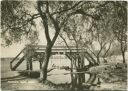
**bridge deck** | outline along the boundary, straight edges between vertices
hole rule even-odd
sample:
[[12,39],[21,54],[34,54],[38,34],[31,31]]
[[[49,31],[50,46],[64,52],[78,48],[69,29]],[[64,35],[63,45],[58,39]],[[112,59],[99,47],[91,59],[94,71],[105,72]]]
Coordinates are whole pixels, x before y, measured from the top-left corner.
[[[69,46],[69,48],[68,48],[65,46],[53,46],[52,48],[52,52],[70,52],[71,49],[72,52],[83,51],[83,49],[81,48],[77,48],[74,46]],[[42,45],[29,45],[35,48],[36,50],[36,52],[45,52],[46,46]]]

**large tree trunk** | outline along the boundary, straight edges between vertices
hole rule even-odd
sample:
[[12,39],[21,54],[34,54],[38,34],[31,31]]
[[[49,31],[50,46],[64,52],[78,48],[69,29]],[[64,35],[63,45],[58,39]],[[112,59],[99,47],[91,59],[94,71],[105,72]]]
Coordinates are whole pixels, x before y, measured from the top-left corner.
[[49,61],[51,54],[51,50],[52,46],[51,45],[47,45],[45,53],[45,57],[43,61],[43,63],[41,69],[40,76],[40,80],[44,82],[45,80],[46,82],[47,76],[47,69]]

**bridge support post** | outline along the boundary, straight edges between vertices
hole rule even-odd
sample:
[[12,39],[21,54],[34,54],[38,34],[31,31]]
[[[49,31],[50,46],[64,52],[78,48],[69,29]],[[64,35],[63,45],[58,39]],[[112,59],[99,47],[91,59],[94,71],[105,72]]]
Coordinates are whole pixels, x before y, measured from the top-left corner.
[[30,70],[33,70],[32,59],[31,57],[29,61],[30,63]]
[[29,70],[29,62],[30,61],[26,60],[26,70]]
[[79,73],[75,74],[71,74],[72,83],[72,87],[75,88],[76,85],[77,87],[78,88],[82,88],[82,83],[85,82],[85,74],[80,72],[84,71],[83,70],[84,66],[84,56],[81,54],[79,54],[76,52],[73,53],[73,52],[69,53],[66,53],[66,55],[71,61],[71,73],[73,73],[73,68],[74,68],[77,70],[75,71]]
[[71,73],[72,85],[72,89],[73,91],[76,84],[76,76],[73,74],[74,62],[73,58],[71,56]]
[[44,60],[45,53],[44,52],[40,54],[39,57],[39,64],[41,70],[42,68],[42,64]]
[[40,69],[42,68],[42,59],[41,58],[39,59]]
[[26,69],[29,70],[33,70],[32,59],[33,58],[26,58],[26,63],[27,61],[26,65]]
[[73,70],[75,67],[75,65],[74,60],[72,56],[73,56],[73,53],[67,52],[65,52],[65,54],[69,59],[71,62],[71,69],[70,67],[71,75],[71,87],[73,91],[76,85],[76,75],[72,73],[75,71]]

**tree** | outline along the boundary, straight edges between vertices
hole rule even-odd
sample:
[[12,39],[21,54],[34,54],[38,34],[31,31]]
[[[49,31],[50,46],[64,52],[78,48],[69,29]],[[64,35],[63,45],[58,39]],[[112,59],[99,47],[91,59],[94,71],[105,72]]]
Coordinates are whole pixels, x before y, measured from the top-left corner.
[[[87,49],[88,48],[89,50],[87,51],[86,49],[86,54],[88,54],[88,56],[92,59],[92,63],[89,59],[90,63],[99,64],[99,58],[102,50],[105,49],[106,45],[108,44],[109,40],[111,41],[109,46],[112,46],[111,45],[112,40],[109,39],[111,34],[113,36],[111,33],[113,32],[107,30],[111,28],[110,27],[106,28],[108,26],[110,26],[109,19],[104,19],[105,17],[105,15],[100,16],[98,20],[98,18],[95,17],[97,17],[97,13],[98,13],[100,9],[101,12],[101,6],[102,6],[100,2],[97,6],[99,8],[94,8],[96,11],[91,14],[89,13],[92,11],[88,11],[88,12],[82,9],[77,10],[77,11],[74,16],[71,17],[68,21],[64,28],[64,30],[67,34],[67,36],[68,36],[70,40],[74,41],[74,46],[75,44],[76,48],[83,48],[83,47]],[[100,46],[100,48],[99,52],[95,54],[92,49],[92,43],[96,41],[99,42]],[[95,3],[92,3],[90,4],[94,6],[88,7],[88,9],[87,10],[93,7],[94,7]],[[107,52],[109,51],[110,47],[108,47],[108,48],[104,56],[106,56]],[[95,59],[93,56],[94,56],[97,58],[97,62]],[[107,3],[106,2],[104,3],[103,4],[103,5]],[[100,18],[103,17],[103,19]],[[101,14],[98,15],[99,16]]]
[[[37,26],[36,20],[37,18],[41,20],[41,25],[44,29],[45,35],[47,41],[47,45],[43,62],[41,70],[41,76],[40,74],[41,81],[45,81],[47,78],[47,68],[49,61],[50,55],[51,57],[52,47],[54,46],[55,42],[57,39],[60,32],[61,31],[65,31],[70,33],[67,34],[71,34],[72,37],[76,44],[75,44],[77,48],[82,47],[84,46],[79,45],[84,41],[86,44],[88,41],[87,39],[86,43],[84,40],[81,40],[82,36],[81,35],[80,36],[81,32],[77,31],[76,27],[81,26],[83,22],[79,23],[81,25],[77,25],[76,21],[75,24],[76,24],[74,27],[73,23],[75,21],[73,20],[78,21],[75,16],[80,15],[85,16],[87,16],[82,19],[91,19],[91,21],[96,20],[96,21],[101,20],[101,16],[104,16],[106,14],[102,15],[102,11],[110,13],[111,12],[106,10],[109,8],[110,11],[111,9],[110,7],[105,8],[107,7],[105,6],[111,6],[111,4],[109,4],[114,2],[95,2],[87,1],[89,2],[81,1],[37,1],[37,3],[33,2],[25,1],[11,1],[5,0],[1,2],[2,6],[2,31],[2,37],[7,45],[11,45],[13,42],[17,42],[21,41],[24,37],[22,36],[25,36],[30,39],[32,43],[36,43],[38,38],[38,34],[36,30],[36,24]],[[30,3],[35,3],[36,4],[36,8],[33,9],[37,12],[34,12],[32,14],[32,11],[28,9],[27,9]],[[81,60],[80,62],[81,59],[79,59],[81,57],[78,53],[78,64],[80,64]],[[50,36],[50,31],[54,31],[53,37]],[[71,27],[67,25],[69,23],[66,21],[70,21]],[[95,59],[90,56],[94,61]],[[72,18],[74,19],[70,20],[72,16]],[[115,14],[113,13],[112,13],[113,15]],[[112,22],[114,25],[113,21]],[[88,56],[90,55],[89,53]],[[71,28],[72,26],[72,30]]]
[[31,15],[31,14],[25,7],[25,2],[21,1],[13,1],[3,0],[1,3],[1,27],[2,29],[1,36],[3,40],[2,40],[3,45],[8,46],[12,44],[13,43],[21,41],[25,35],[26,39],[29,39],[34,42],[38,39],[37,38],[38,34],[36,30],[35,23],[33,20],[39,17],[38,14],[35,14]]
[[[70,2],[71,7],[70,8],[66,7],[70,5],[66,3],[68,2],[45,2],[39,1],[37,2],[38,6],[38,11],[43,21],[43,25],[45,29],[45,33],[47,42],[47,45],[45,53],[45,57],[42,65],[42,69],[40,77],[41,77],[42,81],[45,81],[47,77],[47,68],[49,60],[52,50],[52,48],[59,34],[63,24],[64,24],[68,17],[67,15],[69,15],[69,13],[72,11],[68,12],[68,11],[73,9],[77,7],[80,3],[81,2],[78,2],[74,4],[74,2]],[[50,22],[54,27],[55,33],[52,39],[50,38],[49,31],[49,27],[48,23],[49,25],[48,21],[49,23],[48,19],[52,22]],[[52,10],[50,13],[50,9],[54,8],[53,7],[53,4],[59,7],[56,9],[58,10],[54,9],[56,10]],[[44,10],[43,10],[40,8],[44,8]],[[64,5],[63,7],[60,5]],[[60,10],[62,11],[57,11]],[[66,15],[64,14],[68,14]]]
[[120,49],[122,54],[123,62],[124,63],[126,63],[125,58],[125,53],[127,49],[127,34],[126,36],[127,28],[127,2],[123,1],[125,2],[117,2],[113,3],[115,11],[114,13],[115,15],[113,18],[114,21],[113,26],[113,31],[117,39],[120,44]]
[[[84,65],[84,57],[86,52],[93,60],[92,61],[88,60],[89,62],[93,64],[94,63],[95,65],[95,61],[90,54],[90,53],[87,52],[86,49],[83,48],[83,44],[88,40],[89,36],[85,36],[87,32],[88,28],[85,27],[89,27],[90,29],[90,25],[89,24],[91,23],[89,23],[92,18],[94,19],[96,18],[94,18],[95,16],[96,15],[92,15],[85,11],[83,15],[83,12],[81,15],[81,11],[80,13],[79,10],[75,11],[75,13],[72,13],[74,14],[70,17],[69,18],[66,23],[64,27],[62,32],[61,32],[60,36],[63,40],[67,47],[70,51],[71,53],[72,51],[69,46],[75,46],[77,51],[75,54],[72,54],[72,52],[69,56],[70,60],[71,58],[71,63],[75,69],[76,69],[78,73],[79,72],[83,71]],[[77,81],[79,81],[75,83],[78,84],[80,87],[81,85],[84,81],[85,77],[84,74],[76,74],[78,75],[77,77]],[[80,50],[79,52],[79,49],[83,49],[83,51]],[[87,8],[90,9],[90,7]],[[67,39],[66,37],[67,35]],[[85,39],[86,37],[86,41]]]
[[[46,36],[47,42],[48,40],[47,44],[46,53],[45,52],[46,56],[46,62],[45,60],[43,64],[45,65],[41,66],[44,68],[42,68],[43,70],[42,72],[44,76],[42,78],[45,80],[47,76],[47,75],[44,74],[47,72],[47,67],[49,60],[50,55],[52,46],[53,46],[58,36],[61,29],[61,25],[63,25],[64,24],[67,19],[68,21],[68,17],[71,17],[73,15],[80,14],[85,15],[92,18],[96,20],[100,20],[101,18],[100,16],[103,11],[104,10],[100,7],[102,7],[108,4],[108,1],[107,3],[105,2],[106,3],[102,2],[97,5],[97,3],[96,6],[97,6],[96,8],[96,12],[91,12],[94,14],[88,14],[86,10],[84,10],[82,6],[86,6],[86,3],[84,2],[82,3],[84,4],[79,7],[81,8],[76,7],[78,8],[74,8],[77,6],[82,2],[77,2],[79,3],[75,4],[73,2],[70,3],[74,4],[72,7],[65,9],[62,8],[66,8],[65,7],[61,7],[61,9],[59,9],[59,10],[63,9],[61,10],[63,11],[58,11],[57,13],[52,11],[53,13],[50,13],[49,7],[51,2],[38,2],[38,11],[39,11],[43,21],[43,24],[45,28],[46,31],[47,29],[47,31],[44,32],[47,33]],[[48,33],[48,19],[50,19],[54,27],[56,32],[55,35],[51,41],[50,37],[47,35],[49,35]],[[73,36],[72,36],[76,43],[76,47],[78,48],[77,41],[75,38],[76,36],[74,34],[75,31],[73,31]],[[41,10],[41,6],[45,6],[44,10],[45,9],[43,13]],[[63,19],[61,19],[62,17],[62,15],[65,16],[65,14],[67,14],[66,17],[63,17]],[[78,66],[80,62],[78,58]],[[53,18],[54,13],[56,15]],[[100,10],[100,14],[99,11],[97,9],[97,8]],[[63,4],[67,6],[69,5],[65,4]],[[95,4],[91,4],[94,5],[95,7]],[[61,5],[60,2],[59,5]],[[90,7],[91,6],[87,7],[90,8]],[[60,19],[62,20],[59,20]],[[60,21],[62,22],[59,22]]]
[[[41,1],[37,1],[37,9],[38,13],[34,14],[32,14],[29,12],[23,7],[25,2],[19,1],[11,1],[5,0],[7,1],[2,1],[2,36],[6,42],[7,45],[11,45],[13,41],[20,42],[18,41],[22,40],[21,38],[24,34],[26,35],[30,34],[31,37],[34,37],[31,34],[34,29],[31,27],[36,25],[34,21],[34,19],[41,17],[42,23],[44,27],[46,37],[47,41],[47,46],[46,48],[44,61],[42,65],[41,78],[41,79],[45,81],[47,77],[47,68],[49,60],[51,54],[51,50],[57,38],[61,28],[63,24],[66,19],[66,14],[70,13],[71,12],[71,10],[77,7],[81,2],[72,2],[74,1],[68,2],[53,2]],[[55,34],[53,38],[51,40],[49,33],[49,27],[52,27],[54,31],[55,29]],[[64,13],[68,11],[70,11],[70,12],[66,13]],[[34,34],[36,34],[36,31],[34,31]],[[11,24],[13,25],[8,25]],[[8,35],[9,33],[9,37]],[[30,5],[30,2],[29,3]],[[13,15],[10,15],[11,14]],[[18,35],[19,34],[21,35]],[[17,40],[18,39],[20,40]]]
[[96,58],[97,65],[101,64],[100,63],[100,58],[104,58],[103,59],[107,57],[112,45],[113,45],[113,41],[115,40],[115,37],[113,33],[112,32],[111,27],[111,23],[108,21],[110,21],[109,19],[110,15],[108,18],[104,18],[105,16],[106,15],[102,15],[101,17],[100,15],[100,20],[96,21],[93,21],[93,23],[91,29],[87,32],[91,35],[91,39],[87,42],[90,42],[84,46],[87,47],[89,52],[91,52],[91,54],[92,54],[94,58]]
[[[96,11],[98,11],[97,15],[100,16],[98,21],[94,21],[94,24],[92,28],[92,32],[93,30],[95,34],[94,35],[98,41],[100,46],[100,49],[98,53],[96,53],[91,50],[93,54],[94,54],[98,61],[100,55],[104,49],[105,48],[102,48],[107,46],[105,45],[109,43],[110,40],[110,42],[109,46],[104,55],[102,55],[103,59],[109,52],[112,44],[112,42],[116,41],[116,39],[118,40],[120,44],[120,48],[122,53],[123,61],[125,64],[125,59],[126,43],[126,33],[127,29],[126,27],[127,23],[126,19],[127,14],[126,7],[126,2],[115,2],[111,1],[113,2],[108,2],[104,3],[103,7],[101,8],[96,8]],[[90,48],[90,45],[89,46]]]

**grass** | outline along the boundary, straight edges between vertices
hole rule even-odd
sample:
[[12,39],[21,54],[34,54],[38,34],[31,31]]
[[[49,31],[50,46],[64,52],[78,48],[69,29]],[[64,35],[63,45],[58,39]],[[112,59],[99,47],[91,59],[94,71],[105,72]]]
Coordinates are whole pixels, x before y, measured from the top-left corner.
[[101,78],[106,82],[111,82],[126,81],[127,79],[127,69],[126,64],[120,63],[116,64],[110,64],[98,66],[90,68],[89,71],[92,73],[97,74],[97,76]]

